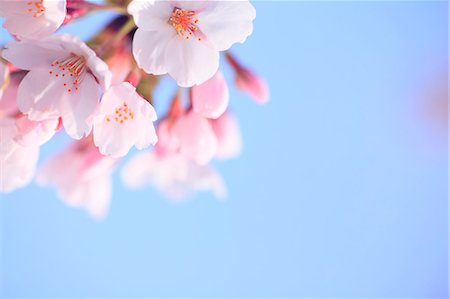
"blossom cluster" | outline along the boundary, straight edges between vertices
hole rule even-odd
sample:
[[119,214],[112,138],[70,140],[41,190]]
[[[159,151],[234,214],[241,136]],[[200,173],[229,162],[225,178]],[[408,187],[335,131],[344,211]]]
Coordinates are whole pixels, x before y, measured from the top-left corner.
[[[170,198],[181,199],[196,191],[211,191],[219,198],[225,197],[226,189],[222,176],[211,166],[212,159],[229,159],[238,156],[243,145],[237,118],[229,108],[229,86],[219,66],[221,52],[235,75],[234,86],[246,93],[258,103],[262,104],[268,101],[268,91],[265,81],[241,63],[229,50],[236,43],[243,43],[252,33],[256,10],[248,0],[227,1],[111,0],[101,4],[80,0],[1,0],[0,5],[0,17],[4,18],[3,27],[12,35],[13,40],[0,48],[0,192],[9,192],[25,186],[35,178],[38,184],[54,186],[60,197],[67,205],[84,208],[94,217],[101,218],[107,214],[112,194],[112,174],[133,147],[142,151],[127,161],[121,172],[121,179],[131,189],[151,184]],[[77,19],[102,10],[113,10],[118,15],[87,43],[74,35],[57,33],[58,29]],[[168,75],[178,84],[164,114],[154,110],[153,90],[163,75]],[[66,149],[56,154],[37,167],[40,147],[62,131],[73,139]]]

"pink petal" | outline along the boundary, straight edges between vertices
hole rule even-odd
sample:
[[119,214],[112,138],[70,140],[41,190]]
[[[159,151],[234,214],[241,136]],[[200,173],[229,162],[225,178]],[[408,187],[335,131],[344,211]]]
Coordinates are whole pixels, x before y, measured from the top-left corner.
[[208,120],[191,111],[178,120],[174,128],[180,142],[180,153],[196,162],[200,164],[207,164],[215,155],[217,151],[218,143],[217,139]]
[[267,103],[269,99],[269,90],[267,84],[264,79],[261,78],[251,71],[247,69],[242,69],[237,71],[235,83],[237,87],[241,90],[245,92],[257,102],[261,104]]
[[242,149],[242,138],[239,125],[235,116],[231,112],[227,112],[217,119],[212,121],[212,127],[216,136],[218,140],[218,148],[217,152],[216,157],[220,159],[229,159],[237,157],[241,153]]
[[229,92],[227,84],[222,74],[219,70],[212,78],[200,85],[194,86],[192,88],[192,103],[194,112],[198,113],[204,117],[209,118],[215,119],[222,115],[225,111],[228,105],[229,99]]

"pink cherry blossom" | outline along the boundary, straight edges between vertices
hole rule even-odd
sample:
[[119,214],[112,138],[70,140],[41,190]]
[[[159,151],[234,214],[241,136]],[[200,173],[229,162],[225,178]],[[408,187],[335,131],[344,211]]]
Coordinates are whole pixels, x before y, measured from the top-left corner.
[[111,87],[105,94],[102,99],[99,112],[95,118],[93,132],[95,145],[99,147],[101,153],[117,157],[125,156],[133,145],[138,149],[143,149],[155,144],[158,139],[152,122],[157,120],[156,112],[149,102],[148,102],[137,93],[135,88],[128,82]]
[[56,155],[46,162],[38,172],[37,181],[40,185],[47,185],[54,186],[57,190],[59,196],[67,205],[85,209],[94,217],[98,219],[104,218],[108,213],[111,197],[112,189],[111,174],[117,162],[114,158],[101,155],[90,139],[84,139],[74,143],[64,151]]
[[268,102],[269,96],[269,90],[267,84],[264,79],[260,77],[248,69],[242,69],[238,72],[237,72],[235,81],[236,87],[245,92],[251,97],[258,103],[263,104]]
[[222,115],[225,111],[228,105],[229,99],[229,92],[227,84],[223,75],[219,70],[214,76],[205,82],[201,84],[192,87],[192,104],[194,112],[195,112],[203,116],[203,117],[215,119]]
[[243,43],[253,30],[253,21],[256,15],[255,9],[247,0],[233,1],[189,1],[133,0],[128,7],[128,12],[132,15],[138,27],[133,40],[133,53],[139,67],[148,73],[159,75],[167,73],[175,79],[179,86],[187,87],[203,83],[214,75],[218,69],[219,63],[219,52],[229,49],[233,44],[238,42]]
[[228,111],[221,116],[217,119],[211,121],[213,130],[217,138],[218,142],[218,147],[216,155],[216,158],[223,159],[229,159],[237,157],[241,153],[242,149],[242,138],[239,125],[236,117],[232,113]]
[[34,175],[39,154],[39,147],[36,146],[24,147],[13,140],[17,134],[17,129],[15,123],[15,119],[6,117],[0,119],[0,188],[0,192],[10,192],[18,188],[24,187],[30,183]]
[[6,17],[3,25],[11,34],[20,38],[33,39],[40,39],[50,35],[56,31],[62,24],[66,15],[66,0],[2,0],[0,3],[0,17]]
[[216,154],[218,146],[218,142],[210,123],[207,119],[190,110],[190,112],[180,117],[175,124],[173,129],[179,140],[179,152],[183,155],[199,164],[207,164]]
[[235,81],[236,87],[246,93],[251,97],[258,103],[263,104],[267,103],[269,99],[269,89],[267,84],[264,79],[259,76],[251,70],[245,67],[237,60],[233,54],[227,52],[225,56],[226,60],[230,63],[235,72]]
[[177,152],[180,146],[180,142],[178,137],[175,133],[173,129],[173,119],[167,118],[160,121],[158,125],[156,130],[158,138],[158,142],[155,147],[157,153],[162,156],[170,154]]
[[111,84],[114,85],[120,84],[121,82],[125,81],[132,69],[133,63],[133,59],[130,52],[124,47],[119,46],[114,52],[106,61],[112,74],[112,80]]
[[89,48],[79,38],[65,34],[37,41],[22,41],[9,43],[3,53],[3,57],[19,68],[29,71],[22,81],[17,92],[17,103],[21,112],[27,114],[29,119],[37,121],[49,119],[57,119],[61,117],[63,125],[66,131],[72,138],[79,139],[89,134],[92,128],[93,115],[96,111],[102,91],[109,87],[111,79],[111,74],[106,64]]
[[134,156],[124,168],[121,174],[123,180],[126,185],[131,188],[139,188],[150,184],[170,198],[174,200],[181,200],[189,196],[194,192],[199,191],[210,191],[214,193],[217,198],[222,199],[226,196],[226,189],[225,184],[220,174],[210,167],[206,165],[200,165],[179,154],[170,155],[162,157],[155,152],[143,152]]

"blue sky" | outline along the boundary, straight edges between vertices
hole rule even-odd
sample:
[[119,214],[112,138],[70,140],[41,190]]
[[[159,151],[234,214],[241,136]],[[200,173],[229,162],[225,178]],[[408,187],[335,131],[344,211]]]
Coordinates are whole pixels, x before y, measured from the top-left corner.
[[[447,298],[447,130],[433,115],[427,112],[429,107],[443,102],[445,107],[448,55],[447,2],[314,2],[258,2],[254,33],[245,44],[234,46],[232,50],[244,61],[267,79],[271,88],[271,103],[260,107],[238,91],[232,90],[231,107],[239,116],[244,138],[244,152],[238,159],[215,164],[226,180],[229,191],[227,202],[216,201],[211,194],[199,194],[186,203],[173,204],[151,188],[133,192],[124,188],[116,174],[113,200],[109,218],[99,223],[89,218],[84,212],[66,207],[57,198],[54,190],[38,188],[35,184],[8,195],[1,195],[1,288],[4,296],[146,296],[271,296],[275,297],[348,296]],[[170,84],[164,84],[155,97],[161,108],[171,95]],[[67,138],[63,136],[43,148],[43,159],[63,145]],[[95,20],[91,19],[74,31],[85,37],[89,34]],[[224,65],[225,74],[231,79],[229,69]],[[434,94],[443,85],[444,94]]]

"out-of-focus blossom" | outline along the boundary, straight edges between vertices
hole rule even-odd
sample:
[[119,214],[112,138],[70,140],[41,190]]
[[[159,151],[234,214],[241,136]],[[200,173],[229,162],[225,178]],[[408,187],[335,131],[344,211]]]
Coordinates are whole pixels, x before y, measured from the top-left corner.
[[125,156],[133,145],[140,150],[155,144],[158,140],[153,123],[157,119],[156,112],[149,102],[148,102],[137,93],[135,88],[128,82],[111,87],[104,95],[101,102],[99,112],[95,118],[93,132],[95,145],[99,147],[101,153],[117,157]]
[[87,13],[89,12],[89,8],[93,5],[92,3],[85,0],[67,0],[67,12],[63,23],[66,24],[73,20],[83,16]]
[[177,200],[181,200],[189,196],[194,192],[199,191],[212,191],[220,200],[226,196],[226,187],[222,178],[215,170],[206,165],[200,165],[178,154],[161,157],[156,152],[146,152],[135,155],[124,168],[122,172],[122,178],[125,184],[131,188],[138,188],[151,184],[161,192],[172,199]]
[[173,129],[173,119],[167,118],[160,121],[157,127],[157,131],[158,141],[155,148],[156,152],[160,155],[163,156],[177,152],[179,148],[180,144],[179,138],[175,133]]
[[179,152],[184,156],[194,161],[199,164],[206,164],[212,160],[217,153],[218,143],[217,138],[208,119],[204,118],[193,111],[190,111],[178,119],[175,124],[173,129],[179,141]]
[[219,70],[214,76],[205,82],[201,84],[192,87],[192,105],[194,112],[195,112],[203,116],[203,117],[215,119],[221,116],[225,111],[228,105],[229,101],[229,92],[227,84],[223,75]]
[[0,17],[5,17],[3,27],[8,30],[11,34],[16,36],[21,39],[35,39],[37,40],[48,36],[55,32],[62,24],[66,16],[66,0],[2,0],[0,3]]
[[0,119],[0,192],[10,192],[18,188],[23,187],[30,183],[35,173],[37,163],[39,154],[39,147],[35,146],[27,147],[22,146],[13,140],[17,136],[16,120],[13,118],[6,117]]
[[78,38],[65,34],[60,36],[50,37],[40,41],[28,41],[12,42],[8,44],[3,52],[3,57],[21,69],[30,70],[21,82],[17,94],[17,103],[20,111],[28,115],[29,119],[37,121],[49,119],[57,119],[61,117],[64,128],[71,137],[79,139],[88,134],[92,128],[93,115],[96,111],[102,91],[109,87],[111,79],[111,74],[106,64],[88,47]]
[[232,54],[228,53],[225,56],[230,64],[233,68],[235,72],[235,81],[236,87],[246,93],[258,103],[263,104],[267,103],[269,99],[269,89],[266,81],[251,70],[242,66]]
[[239,71],[236,75],[235,83],[237,87],[241,90],[245,92],[254,99],[257,103],[263,104],[267,102],[269,98],[269,91],[266,82],[260,77],[248,69],[244,69]]
[[231,159],[237,157],[242,151],[242,138],[240,128],[236,117],[232,113],[228,111],[216,120],[211,120],[213,130],[217,138],[218,142],[218,147],[216,155],[216,158],[223,159]]
[[6,63],[3,63],[1,59],[0,60],[0,100],[2,97],[2,95],[8,84],[9,78],[9,69]]
[[112,74],[112,80],[111,85],[115,85],[119,84],[125,80],[132,70],[133,63],[133,59],[131,54],[126,48],[118,46],[114,51],[111,56],[106,59],[106,61]]
[[138,27],[133,40],[133,53],[139,67],[148,73],[159,75],[167,73],[175,79],[179,86],[187,87],[203,83],[214,75],[218,69],[219,63],[219,52],[229,49],[234,43],[239,42],[243,43],[253,30],[253,21],[256,15],[255,9],[247,0],[235,1],[173,1],[133,0],[128,7],[128,12],[132,15]]
[[90,139],[84,139],[74,143],[64,151],[54,156],[44,164],[38,172],[37,178],[37,182],[42,185],[50,185],[56,188],[59,196],[67,205],[85,209],[94,217],[98,219],[102,219],[107,215],[110,204],[112,188],[111,175],[117,160],[111,157],[101,155]]

